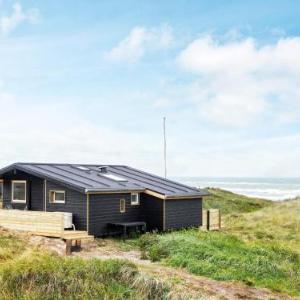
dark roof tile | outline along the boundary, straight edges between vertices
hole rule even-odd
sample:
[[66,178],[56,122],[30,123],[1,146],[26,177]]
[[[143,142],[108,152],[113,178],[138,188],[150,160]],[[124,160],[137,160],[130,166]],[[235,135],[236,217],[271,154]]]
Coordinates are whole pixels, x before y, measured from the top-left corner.
[[[26,163],[16,163],[0,170],[0,176],[11,170],[16,169],[44,178],[55,180],[85,192],[92,191],[122,191],[143,190],[147,189],[161,194],[167,197],[204,196],[209,194],[204,190],[202,190],[192,187],[139,170],[131,167],[119,165],[66,164]],[[106,177],[98,168],[105,166],[108,174],[123,178],[125,180],[119,181]]]

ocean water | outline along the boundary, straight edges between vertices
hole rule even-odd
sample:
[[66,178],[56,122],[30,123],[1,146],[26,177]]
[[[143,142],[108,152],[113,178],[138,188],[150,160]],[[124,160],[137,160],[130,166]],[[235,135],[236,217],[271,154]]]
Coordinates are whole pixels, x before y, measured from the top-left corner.
[[224,178],[188,177],[175,178],[183,183],[193,186],[202,188],[207,187],[213,187],[220,188],[244,195],[269,199],[274,200],[281,200],[288,199],[300,196],[300,178],[232,178]]

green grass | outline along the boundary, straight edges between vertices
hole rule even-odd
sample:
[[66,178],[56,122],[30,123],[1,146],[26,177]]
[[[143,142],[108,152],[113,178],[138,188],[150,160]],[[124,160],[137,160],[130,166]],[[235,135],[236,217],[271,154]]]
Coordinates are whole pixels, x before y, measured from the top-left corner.
[[13,236],[0,236],[0,245],[1,253],[7,252],[7,256],[2,256],[2,260],[0,266],[0,299],[11,300],[16,299],[23,300],[32,300],[43,299],[47,300],[66,299],[165,299],[170,291],[166,285],[152,278],[141,274],[135,265],[125,260],[103,260],[93,259],[86,260],[71,257],[67,258],[51,255],[45,252],[28,247],[25,241]]
[[279,245],[283,247],[287,247],[300,253],[300,199],[298,199],[280,202],[275,202],[273,205],[251,213],[248,213],[229,215],[225,217],[225,231],[231,234],[233,234],[241,238],[246,241],[261,241],[267,244],[272,244]]
[[22,252],[25,248],[25,242],[12,235],[0,235],[0,264],[7,261],[9,259],[11,259]]
[[277,246],[271,246],[261,243],[247,243],[235,236],[229,234],[217,232],[202,232],[196,229],[190,230],[182,231],[158,235],[146,235],[141,238],[141,248],[149,257],[153,261],[162,261],[169,266],[176,267],[185,268],[190,272],[194,274],[205,276],[218,280],[232,280],[241,281],[249,285],[265,287],[282,292],[286,292],[293,295],[300,295],[300,256],[296,252]]
[[[216,189],[208,189],[213,195],[204,202],[206,207],[220,208],[223,215],[225,227],[222,232],[205,232],[193,229],[161,234],[146,234],[137,239],[114,241],[121,249],[128,251],[140,247],[143,256],[148,257],[153,261],[160,261],[169,266],[180,268],[184,268],[191,273],[208,277],[218,280],[235,281],[240,281],[249,285],[269,288],[276,291],[288,293],[292,295],[300,296],[300,200],[296,200],[276,203],[261,199],[255,199]],[[101,261],[97,260],[84,260],[77,258],[64,258],[47,254],[30,248],[25,241],[11,235],[0,235],[0,299],[52,299],[161,299],[166,298],[169,290],[164,284],[140,274],[135,265],[126,261],[118,260]]]
[[218,189],[208,189],[212,195],[204,200],[205,208],[219,208],[222,212],[225,228],[220,232],[204,232],[194,229],[162,234],[147,234],[140,238],[140,246],[143,256],[147,256],[153,261],[162,261],[169,266],[186,268],[189,272],[219,280],[232,280],[241,281],[253,286],[265,287],[278,291],[300,296],[300,199],[275,203],[267,200],[247,197]]
[[207,188],[207,189],[211,195],[207,197],[205,197],[204,202],[204,208],[208,209],[211,208],[216,208],[220,209],[222,214],[242,213],[247,212],[252,212],[261,209],[265,207],[272,206],[273,202],[269,200],[244,196],[220,189],[214,188]]

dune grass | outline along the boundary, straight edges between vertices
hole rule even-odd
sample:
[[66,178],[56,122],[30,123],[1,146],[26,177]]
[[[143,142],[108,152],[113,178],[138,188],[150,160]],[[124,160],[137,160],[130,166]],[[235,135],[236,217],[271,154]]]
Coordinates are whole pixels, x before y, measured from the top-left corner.
[[231,192],[216,188],[207,188],[211,196],[205,197],[204,202],[204,208],[208,209],[211,208],[215,208],[220,209],[222,214],[242,213],[247,212],[251,212],[262,209],[262,208],[272,206],[273,202],[269,200],[257,198],[249,197],[237,194]]
[[[197,229],[192,229],[160,234],[147,234],[135,239],[120,242],[122,248],[130,250],[139,246],[144,256],[172,267],[184,268],[191,273],[208,277],[218,280],[240,281],[252,286],[266,287],[276,291],[288,293],[292,295],[300,296],[300,234],[299,230],[300,214],[300,200],[275,203],[259,199],[254,199],[220,190],[214,190],[214,196],[210,202],[206,201],[206,205],[214,208],[219,207],[225,214],[225,227],[222,232],[204,232]],[[169,288],[160,282],[151,278],[147,278],[139,272],[134,264],[121,260],[84,260],[77,258],[63,258],[32,249],[27,245],[26,241],[12,235],[0,235],[0,299],[107,299],[161,299],[166,298],[169,292]],[[254,204],[249,203],[254,200]]]
[[234,281],[240,281],[250,285],[269,288],[273,290],[300,296],[300,257],[298,253],[278,246],[269,246],[260,242],[247,243],[239,238],[229,234],[217,232],[202,232],[196,229],[188,230],[158,235],[148,234],[140,238],[141,248],[143,252],[153,261],[161,261],[170,266],[184,268],[194,274],[205,276],[218,280]]
[[300,296],[300,199],[280,202],[275,202],[238,195],[219,189],[209,189],[212,196],[204,201],[206,208],[220,208],[226,225],[221,232],[203,232],[197,229],[193,229],[161,234],[148,234],[140,238],[140,247],[144,256],[148,256],[153,261],[162,261],[169,266],[186,268],[189,272],[219,280],[234,280],[241,281],[247,284],[262,287],[266,287],[279,292],[286,292],[292,295]]
[[225,231],[231,234],[233,234],[247,241],[261,241],[265,243],[279,245],[283,247],[287,247],[300,253],[300,199],[293,200],[276,202],[273,205],[251,213],[235,214],[229,215],[225,217]]
[[12,235],[0,235],[0,264],[7,261],[7,260],[11,259],[22,252],[25,248],[25,242]]
[[0,253],[8,253],[1,256],[0,267],[0,299],[11,300],[16,299],[23,300],[35,300],[42,299],[46,300],[59,299],[162,299],[166,298],[169,292],[169,288],[164,284],[157,280],[150,277],[146,277],[140,273],[135,265],[125,260],[103,260],[94,259],[84,260],[79,258],[69,257],[61,257],[28,247],[25,241],[11,235],[12,236],[0,236]]

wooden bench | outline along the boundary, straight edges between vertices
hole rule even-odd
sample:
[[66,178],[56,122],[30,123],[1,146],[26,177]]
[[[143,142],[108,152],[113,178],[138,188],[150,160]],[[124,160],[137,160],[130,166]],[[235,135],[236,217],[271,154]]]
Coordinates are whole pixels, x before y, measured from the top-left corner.
[[[70,255],[74,249],[75,250],[80,251],[81,249],[81,244],[82,240],[93,240],[94,238],[93,236],[89,235],[88,234],[86,231],[65,231],[64,235],[61,238],[65,241],[66,245],[66,255]],[[73,242],[75,242],[75,245],[73,245]]]
[[115,228],[119,228],[122,230],[123,236],[123,237],[127,237],[128,229],[130,228],[134,228],[136,232],[140,231],[143,233],[147,232],[146,231],[146,223],[144,222],[119,222],[115,223],[108,223],[108,229],[109,231]]

